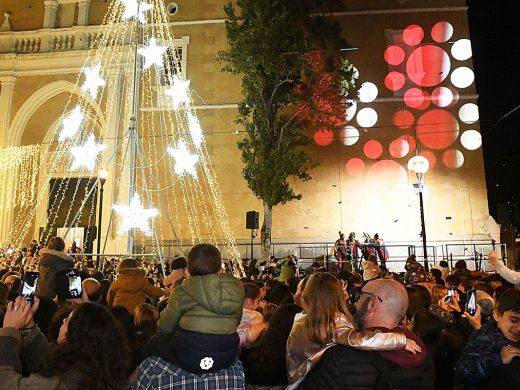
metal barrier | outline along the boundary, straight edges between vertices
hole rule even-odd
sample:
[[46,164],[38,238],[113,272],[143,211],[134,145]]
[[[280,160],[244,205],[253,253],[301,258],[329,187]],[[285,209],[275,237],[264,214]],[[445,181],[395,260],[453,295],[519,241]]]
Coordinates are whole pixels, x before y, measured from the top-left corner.
[[465,243],[451,243],[445,245],[446,251],[446,257],[442,257],[449,262],[450,268],[453,268],[455,264],[458,260],[465,260],[469,269],[488,272],[492,271],[492,267],[490,266],[486,255],[492,250],[496,251],[499,257],[501,257],[504,262],[507,262],[507,248],[505,243],[487,242]]

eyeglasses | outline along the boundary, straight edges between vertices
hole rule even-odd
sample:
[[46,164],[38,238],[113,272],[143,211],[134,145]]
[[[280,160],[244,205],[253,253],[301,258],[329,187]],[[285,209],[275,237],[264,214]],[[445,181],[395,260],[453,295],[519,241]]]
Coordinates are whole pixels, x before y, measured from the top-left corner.
[[365,294],[370,295],[376,298],[382,303],[384,301],[377,295],[369,292],[361,291],[361,294]]

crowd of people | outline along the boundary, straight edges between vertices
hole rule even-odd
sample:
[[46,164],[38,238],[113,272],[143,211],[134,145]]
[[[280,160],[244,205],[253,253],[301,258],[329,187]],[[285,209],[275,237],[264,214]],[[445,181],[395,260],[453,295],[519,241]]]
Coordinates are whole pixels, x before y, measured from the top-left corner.
[[[79,266],[78,260],[68,254],[63,239],[56,237],[33,253],[31,262],[20,260],[0,269],[0,389],[397,389],[520,389],[520,290],[520,273],[507,268],[493,251],[487,256],[496,273],[488,274],[469,270],[462,259],[451,270],[443,260],[428,272],[413,256],[409,256],[403,273],[390,272],[373,257],[361,274],[344,270],[329,272],[318,262],[299,275],[294,258],[274,259],[262,270],[250,263],[241,280],[224,270],[220,253],[216,247],[206,244],[195,245],[186,256],[168,262],[164,270],[156,264],[143,264],[136,258],[115,259],[104,264],[101,272],[91,263]],[[80,296],[64,296],[60,279],[68,274],[71,288],[76,272],[81,281]],[[34,294],[26,292],[27,274],[36,277]]]

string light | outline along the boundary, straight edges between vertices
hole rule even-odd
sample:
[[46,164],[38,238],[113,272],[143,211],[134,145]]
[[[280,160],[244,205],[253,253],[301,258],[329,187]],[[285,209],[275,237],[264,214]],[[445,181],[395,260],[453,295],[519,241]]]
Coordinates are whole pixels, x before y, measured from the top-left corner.
[[71,166],[70,170],[73,171],[81,167],[87,168],[89,172],[93,171],[96,165],[97,159],[98,154],[102,152],[108,146],[96,143],[95,137],[92,133],[83,145],[69,148],[72,156],[73,156],[74,160]]

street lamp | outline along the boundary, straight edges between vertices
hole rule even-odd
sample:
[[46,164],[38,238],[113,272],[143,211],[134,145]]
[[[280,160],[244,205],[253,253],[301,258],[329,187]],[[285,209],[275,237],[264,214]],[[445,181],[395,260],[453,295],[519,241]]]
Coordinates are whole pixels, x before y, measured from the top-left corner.
[[426,232],[425,227],[424,209],[423,200],[424,178],[424,174],[428,171],[429,167],[429,161],[425,157],[418,155],[411,158],[408,162],[408,170],[415,173],[418,179],[418,183],[414,184],[414,187],[418,189],[419,195],[420,206],[421,228],[421,233],[423,244],[423,249],[424,267],[427,272],[429,269],[427,257]]
[[109,172],[104,168],[99,171],[98,175],[99,185],[100,183],[99,192],[100,201],[99,204],[98,218],[97,241],[97,267],[99,271],[100,265],[101,261],[100,257],[101,251],[101,233],[102,219],[103,197],[103,188],[106,181],[108,177]]

